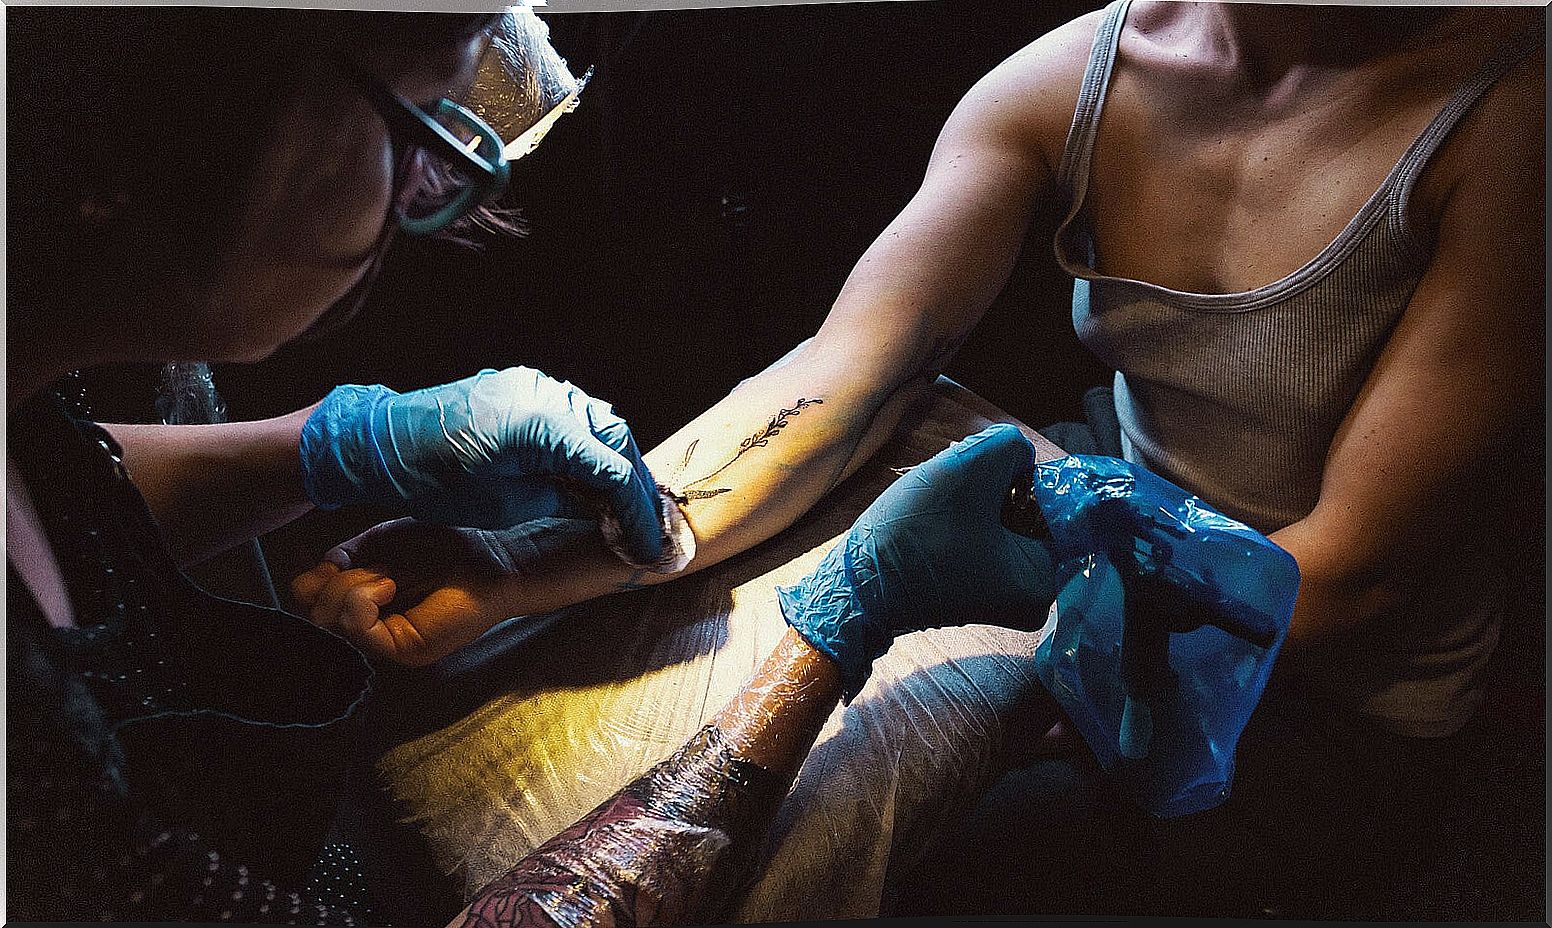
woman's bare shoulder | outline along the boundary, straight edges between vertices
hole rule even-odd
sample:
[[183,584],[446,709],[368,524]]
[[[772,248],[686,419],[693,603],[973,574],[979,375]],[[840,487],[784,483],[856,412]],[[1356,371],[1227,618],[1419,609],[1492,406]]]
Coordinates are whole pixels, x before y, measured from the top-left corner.
[[[1538,190],[1543,186],[1546,152],[1545,135],[1546,63],[1544,46],[1538,46],[1499,78],[1467,112],[1420,177],[1414,196],[1414,206],[1431,226],[1437,223],[1458,190],[1488,182],[1496,189]],[[1526,214],[1528,221],[1540,222],[1539,208]]]
[[967,93],[960,107],[982,124],[993,125],[1042,150],[1049,158],[1058,159],[1073,117],[1095,34],[1103,15],[1103,9],[1080,16],[1035,39],[995,67]]

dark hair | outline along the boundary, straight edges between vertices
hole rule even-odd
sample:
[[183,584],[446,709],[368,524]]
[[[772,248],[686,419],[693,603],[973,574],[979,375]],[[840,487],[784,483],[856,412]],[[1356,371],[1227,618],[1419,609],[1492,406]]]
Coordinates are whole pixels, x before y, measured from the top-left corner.
[[[171,7],[68,8],[18,7],[8,11],[7,43],[10,281],[31,296],[47,292],[80,275],[79,264],[86,257],[118,283],[141,280],[147,288],[179,272],[212,264],[235,226],[239,193],[249,186],[281,100],[294,90],[301,67],[325,56],[384,46],[429,52],[467,40],[497,20],[492,13],[404,13],[270,9]],[[135,240],[83,220],[83,205],[95,202],[136,216]]]

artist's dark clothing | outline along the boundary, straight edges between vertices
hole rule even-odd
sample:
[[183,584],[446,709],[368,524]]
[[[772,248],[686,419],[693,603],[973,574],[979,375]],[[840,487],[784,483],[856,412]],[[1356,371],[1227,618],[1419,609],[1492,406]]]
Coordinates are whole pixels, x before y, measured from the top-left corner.
[[9,418],[10,450],[25,479],[66,583],[77,626],[52,628],[14,569],[7,565],[7,827],[9,916],[19,920],[156,920],[360,924],[348,849],[325,846],[350,748],[352,720],[369,687],[370,669],[353,647],[302,620],[270,609],[218,599],[196,588],[173,563],[154,520],[118,461],[119,450],[104,430],[69,419],[51,397],[33,401]]

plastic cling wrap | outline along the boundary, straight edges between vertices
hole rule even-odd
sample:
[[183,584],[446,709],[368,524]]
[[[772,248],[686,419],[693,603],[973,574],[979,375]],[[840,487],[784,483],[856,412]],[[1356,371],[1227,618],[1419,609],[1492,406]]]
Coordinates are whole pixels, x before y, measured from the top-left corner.
[[566,62],[550,42],[548,26],[525,4],[506,9],[493,33],[490,47],[480,62],[472,89],[462,102],[508,141],[503,154],[513,161],[531,152],[560,116],[575,109],[591,72],[575,77]]
[[678,751],[621,790],[580,821],[547,842],[483,892],[471,903],[469,924],[495,927],[542,919],[562,928],[587,928],[696,922],[719,913],[736,879],[738,851],[753,848],[786,784],[784,779],[734,756],[716,727],[707,726]]
[[1263,691],[1291,617],[1298,584],[1298,569],[1292,557],[1258,532],[1209,508],[1203,501],[1142,468],[1112,457],[1072,456],[1038,465],[1032,490],[1052,539],[1061,587],[1056,601],[1054,630],[1036,651],[1037,673],[1077,726],[1102,766],[1113,774],[1140,804],[1160,818],[1208,809],[1225,799],[1232,779],[1236,744]]

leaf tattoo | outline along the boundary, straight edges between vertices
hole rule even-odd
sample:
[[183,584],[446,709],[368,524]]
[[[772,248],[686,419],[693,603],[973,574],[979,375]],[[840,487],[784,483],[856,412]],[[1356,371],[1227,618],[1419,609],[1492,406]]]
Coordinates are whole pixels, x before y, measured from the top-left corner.
[[[806,408],[816,405],[822,405],[824,401],[818,398],[803,398],[799,397],[792,407],[779,410],[761,430],[746,438],[741,442],[733,457],[710,474],[691,482],[688,486],[707,482],[724,471],[752,449],[767,446],[773,438]],[[726,488],[716,492],[727,492]]]

